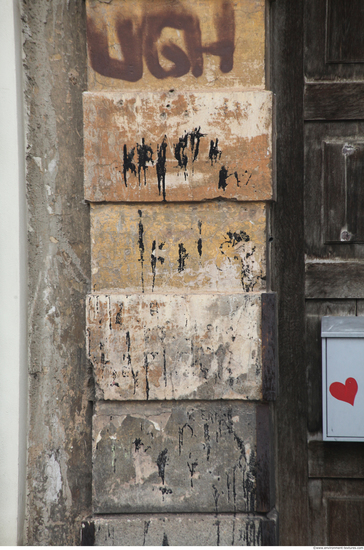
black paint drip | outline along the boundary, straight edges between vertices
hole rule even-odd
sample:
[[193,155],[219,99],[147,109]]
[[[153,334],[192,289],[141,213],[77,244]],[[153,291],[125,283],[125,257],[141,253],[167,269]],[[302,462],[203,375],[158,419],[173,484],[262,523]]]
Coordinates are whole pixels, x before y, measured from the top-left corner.
[[144,230],[142,220],[142,211],[138,209],[139,218],[140,216],[139,225],[139,234],[138,243],[140,254],[140,259],[137,261],[140,261],[141,265],[141,273],[142,291],[144,294],[144,271],[143,273],[144,265],[144,251],[145,251],[143,238]]
[[186,250],[183,244],[184,243],[179,243],[179,254],[178,267],[178,271],[179,273],[185,270],[185,261],[188,257],[189,255]]
[[157,147],[157,163],[156,167],[158,183],[159,196],[162,190],[163,197],[163,201],[166,201],[166,187],[165,183],[166,167],[166,148],[167,150],[166,136],[165,136],[160,146]]
[[131,149],[130,153],[128,152],[126,144],[124,144],[123,151],[123,169],[124,183],[127,188],[127,172],[130,170],[135,176],[136,174],[136,167],[133,161],[135,149],[135,147]]
[[222,152],[218,147],[218,138],[216,138],[215,144],[213,140],[210,141],[209,158],[211,162],[211,164],[212,166],[215,161],[216,164],[217,159],[220,159],[221,157]]
[[185,173],[185,177],[187,176],[186,171],[188,160],[186,153],[185,155],[185,150],[187,146],[189,133],[188,135],[188,133],[184,136],[180,138],[179,137],[179,142],[175,145],[174,146],[174,155],[178,163],[178,166],[183,169]]
[[138,165],[138,175],[139,187],[140,185],[140,176],[142,169],[144,174],[144,185],[146,185],[146,172],[148,168],[147,163],[153,163],[153,151],[151,147],[145,144],[144,138],[142,138],[142,145],[138,144],[137,143]]
[[195,130],[190,133],[190,137],[191,151],[193,155],[192,163],[193,162],[198,159],[197,158],[199,153],[200,139],[205,136],[207,135],[200,132],[201,127],[197,128],[199,129],[195,128]]
[[202,222],[200,221],[198,221],[198,226],[199,230],[200,238],[198,239],[197,246],[198,253],[201,258],[202,255],[202,240],[201,236],[202,232]]
[[[153,277],[152,284],[152,292],[154,291],[156,272],[157,261],[159,261],[162,265],[165,261],[164,257],[160,256],[157,255],[156,242],[156,240],[154,240],[152,246],[151,261],[151,265]],[[161,243],[158,247],[159,250],[162,250],[165,243]]]
[[219,175],[218,189],[223,189],[224,192],[228,184],[227,180],[231,175],[232,174],[228,174],[228,172],[224,165],[222,166],[220,170]]
[[162,480],[163,485],[164,485],[165,479],[165,469],[167,462],[167,456],[168,450],[164,449],[158,456],[156,464],[157,464],[158,470],[158,474],[159,476]]

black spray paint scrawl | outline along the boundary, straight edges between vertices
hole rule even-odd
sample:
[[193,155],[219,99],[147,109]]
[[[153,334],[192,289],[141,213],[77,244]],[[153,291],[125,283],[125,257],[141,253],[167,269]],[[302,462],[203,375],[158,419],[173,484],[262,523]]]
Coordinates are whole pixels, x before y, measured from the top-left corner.
[[138,175],[139,187],[141,182],[140,179],[141,172],[143,169],[144,177],[144,185],[146,185],[146,172],[148,168],[148,163],[153,164],[153,151],[151,147],[145,144],[145,140],[146,139],[142,138],[142,144],[137,144],[138,164]]
[[163,201],[166,201],[166,183],[165,179],[166,173],[166,151],[167,147],[166,136],[164,138],[160,146],[157,147],[157,162],[156,166],[158,185],[159,196],[162,190],[163,197]]

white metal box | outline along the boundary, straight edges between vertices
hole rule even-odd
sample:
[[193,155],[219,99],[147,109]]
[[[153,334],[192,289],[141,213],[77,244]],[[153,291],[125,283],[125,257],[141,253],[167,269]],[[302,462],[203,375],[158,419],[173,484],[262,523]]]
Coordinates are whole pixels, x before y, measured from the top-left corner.
[[364,317],[337,317],[327,316],[322,318],[321,330],[322,342],[322,368],[323,390],[323,441],[364,441]]

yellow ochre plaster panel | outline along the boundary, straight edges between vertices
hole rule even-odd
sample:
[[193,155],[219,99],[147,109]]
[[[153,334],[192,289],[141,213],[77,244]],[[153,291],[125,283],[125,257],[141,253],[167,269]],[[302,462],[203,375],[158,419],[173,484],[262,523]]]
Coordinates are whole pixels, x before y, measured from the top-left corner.
[[87,0],[88,80],[88,89],[92,91],[103,90],[168,90],[172,88],[194,89],[212,87],[246,87],[265,88],[265,0]]
[[125,292],[164,292],[183,291],[188,293],[210,291],[238,292],[236,291],[257,292],[266,289],[266,208],[264,203],[234,203],[222,201],[194,204],[175,203],[172,208],[168,203],[136,205],[126,204],[91,204],[92,289],[96,292],[119,289]]

